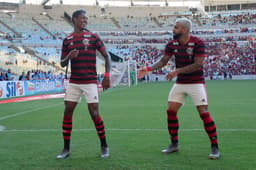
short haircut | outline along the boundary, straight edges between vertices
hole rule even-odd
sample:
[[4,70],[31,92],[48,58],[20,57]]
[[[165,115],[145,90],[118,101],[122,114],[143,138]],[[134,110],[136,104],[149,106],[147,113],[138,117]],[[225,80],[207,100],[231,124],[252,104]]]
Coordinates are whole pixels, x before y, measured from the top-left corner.
[[72,18],[71,17],[73,24],[74,22],[74,20],[73,19],[76,18],[82,14],[86,14],[87,12],[85,10],[79,9],[81,10],[77,10],[73,12],[72,17]]
[[180,23],[187,28],[188,28],[189,32],[191,32],[192,28],[192,24],[191,20],[190,20],[186,18],[179,18],[174,22],[176,23]]

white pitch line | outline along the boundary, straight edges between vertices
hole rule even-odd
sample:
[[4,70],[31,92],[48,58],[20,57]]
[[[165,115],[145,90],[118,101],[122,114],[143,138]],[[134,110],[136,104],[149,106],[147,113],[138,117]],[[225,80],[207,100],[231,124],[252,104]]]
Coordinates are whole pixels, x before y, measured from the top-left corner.
[[[9,129],[11,130],[5,129],[7,130],[0,131],[1,132],[60,132],[63,130],[59,129]],[[109,128],[111,129],[106,129],[106,131],[120,131],[124,132],[124,131],[128,132],[143,131],[153,132],[162,131],[167,131],[167,129],[121,129]],[[256,132],[256,129],[218,129],[218,131],[223,132]],[[180,131],[189,131],[187,132],[196,131],[204,131],[204,129],[180,129]],[[93,128],[91,128],[86,129],[73,129],[73,131],[95,131],[95,129]]]
[[41,107],[34,109],[21,112],[20,112],[6,116],[0,117],[0,120],[4,120],[10,118],[15,117],[29,113],[37,111],[42,110],[53,107],[63,104],[62,102],[61,104],[57,104],[43,107]]

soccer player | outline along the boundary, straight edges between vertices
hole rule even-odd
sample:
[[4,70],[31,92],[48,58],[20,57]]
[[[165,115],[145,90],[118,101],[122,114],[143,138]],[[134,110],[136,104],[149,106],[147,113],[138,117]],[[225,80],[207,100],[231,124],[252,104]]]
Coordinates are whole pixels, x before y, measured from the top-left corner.
[[190,35],[192,24],[190,20],[186,18],[181,18],[176,20],[175,25],[173,29],[173,40],[168,42],[165,48],[165,53],[161,60],[150,67],[145,67],[139,70],[138,78],[142,78],[149,72],[160,68],[166,65],[169,60],[173,57],[175,58],[176,69],[166,75],[167,80],[171,80],[177,76],[176,82],[170,91],[168,98],[167,121],[168,125],[168,129],[171,140],[171,144],[165,149],[161,152],[167,154],[179,151],[178,134],[179,125],[178,120],[177,113],[182,105],[184,104],[185,98],[187,95],[191,97],[203,122],[205,130],[209,137],[211,144],[211,151],[209,155],[209,159],[218,159],[220,155],[218,144],[216,128],[215,124],[208,110],[208,103],[207,94],[205,86],[205,82],[203,72],[203,61],[207,56],[205,52],[205,46],[203,41],[197,37]]
[[72,119],[73,113],[77,104],[80,100],[80,96],[84,95],[86,99],[88,105],[88,109],[91,117],[93,121],[100,140],[101,146],[101,157],[105,158],[109,156],[109,150],[106,139],[104,124],[102,119],[99,113],[98,105],[99,101],[97,84],[96,61],[96,49],[100,52],[105,59],[105,71],[104,78],[102,83],[104,91],[110,87],[110,58],[102,41],[97,34],[92,33],[85,29],[88,19],[87,15],[85,10],[76,10],[72,15],[72,21],[74,25],[74,32],[68,36],[63,40],[61,60],[61,66],[63,67],[68,65],[69,59],[71,62],[71,75],[64,99],[65,103],[65,107],[62,127],[63,131],[64,146],[63,151],[56,158],[61,159],[67,158],[70,154],[70,143],[72,128]]

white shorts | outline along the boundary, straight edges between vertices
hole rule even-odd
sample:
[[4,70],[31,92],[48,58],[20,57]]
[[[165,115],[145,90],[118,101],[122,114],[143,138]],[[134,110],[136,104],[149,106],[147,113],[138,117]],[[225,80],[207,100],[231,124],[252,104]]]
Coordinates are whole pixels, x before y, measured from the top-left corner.
[[87,102],[88,103],[97,103],[99,102],[98,89],[97,84],[79,84],[69,83],[66,90],[64,99],[65,101],[80,102],[82,94],[83,95],[84,95]]
[[205,84],[177,84],[175,83],[169,93],[168,100],[168,102],[175,102],[179,103],[184,104],[186,96],[190,96],[193,102],[196,106],[203,105],[208,105],[208,97],[206,89]]

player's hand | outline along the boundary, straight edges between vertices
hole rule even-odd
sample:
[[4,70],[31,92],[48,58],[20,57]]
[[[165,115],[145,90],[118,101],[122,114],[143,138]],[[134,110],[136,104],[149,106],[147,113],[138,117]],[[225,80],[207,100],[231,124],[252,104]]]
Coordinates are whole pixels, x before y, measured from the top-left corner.
[[102,81],[102,84],[103,90],[108,90],[106,89],[110,88],[110,78],[108,77],[104,77]]
[[177,76],[177,71],[175,70],[167,74],[166,79],[170,81],[175,77]]
[[144,67],[140,69],[138,73],[138,79],[140,79],[144,77],[148,72],[148,71],[147,67]]
[[69,59],[71,59],[71,60],[77,57],[79,53],[79,50],[73,49],[75,50],[70,51],[68,55]]

